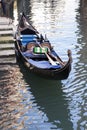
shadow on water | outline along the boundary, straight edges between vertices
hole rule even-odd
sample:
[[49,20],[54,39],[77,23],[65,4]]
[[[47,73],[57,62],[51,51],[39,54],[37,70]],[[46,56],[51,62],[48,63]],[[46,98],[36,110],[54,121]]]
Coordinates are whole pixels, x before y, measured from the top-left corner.
[[28,70],[23,68],[25,67],[21,64],[19,64],[21,71],[23,74],[23,78],[27,83],[28,84],[30,85],[33,96],[34,94],[35,99],[34,103],[36,103],[38,107],[39,105],[39,110],[43,111],[46,115],[48,119],[47,122],[51,123],[57,127],[58,128],[63,128],[65,130],[69,129],[70,130],[72,129],[72,124],[69,120],[67,106],[67,101],[65,101],[64,96],[62,90],[62,86],[61,81],[53,80],[43,79],[45,78],[39,77],[29,72],[28,71]]

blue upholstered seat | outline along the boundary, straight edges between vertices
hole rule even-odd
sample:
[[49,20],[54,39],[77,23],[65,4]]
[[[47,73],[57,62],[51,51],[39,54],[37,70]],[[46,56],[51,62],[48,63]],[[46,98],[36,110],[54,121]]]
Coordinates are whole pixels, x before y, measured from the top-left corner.
[[35,66],[42,69],[60,69],[61,67],[61,65],[60,64],[52,65],[48,62],[50,61],[44,61],[46,60],[42,61],[35,61],[31,59],[29,59],[29,63],[30,63]]
[[35,35],[21,35],[20,39],[22,43],[22,45],[25,45],[30,42],[35,41],[37,36]]

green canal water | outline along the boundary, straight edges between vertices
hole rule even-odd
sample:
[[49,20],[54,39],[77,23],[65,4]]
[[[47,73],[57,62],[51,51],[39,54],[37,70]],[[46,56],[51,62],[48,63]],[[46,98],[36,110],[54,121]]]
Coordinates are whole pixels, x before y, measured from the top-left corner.
[[[87,17],[86,13],[87,7],[85,7],[85,2],[82,6],[80,0],[26,0],[22,0],[17,2],[17,9],[15,3],[14,16],[14,22],[18,22],[18,18],[23,10],[24,10],[33,25],[41,33],[45,36],[45,33],[54,47],[56,51],[63,60],[68,60],[67,53],[67,49],[71,49],[72,53],[73,60],[72,65],[72,69],[69,76],[66,80],[59,81],[51,80],[44,79],[35,75],[28,73],[28,70],[24,68],[23,64],[19,64],[19,68],[16,69],[16,79],[13,81],[14,85],[11,83],[7,89],[4,87],[3,91],[4,95],[3,94],[0,102],[1,106],[0,113],[0,129],[3,130],[87,130],[87,54],[86,56],[87,48]],[[5,99],[5,94],[7,95]]]

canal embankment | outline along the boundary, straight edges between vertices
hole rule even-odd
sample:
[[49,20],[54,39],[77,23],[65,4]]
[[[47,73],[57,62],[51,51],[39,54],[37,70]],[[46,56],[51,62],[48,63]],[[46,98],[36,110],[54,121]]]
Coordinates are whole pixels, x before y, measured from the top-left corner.
[[[16,62],[15,51],[15,47],[13,33],[14,29],[13,31],[14,26],[12,20],[8,18],[4,17],[0,17],[0,87],[1,85],[0,91],[2,92],[4,89],[4,84],[6,89],[6,86],[7,88],[10,81],[11,85],[13,81],[17,76],[15,73],[19,70],[17,70],[18,68],[18,66]],[[2,97],[1,93],[0,92],[0,97]],[[15,76],[13,76],[14,74]],[[10,79],[14,79],[12,80]]]
[[[16,114],[15,112],[17,108],[18,111],[17,107],[17,105],[20,110],[20,104],[21,100],[19,90],[20,92],[20,88],[18,88],[18,84],[19,85],[21,81],[22,83],[20,70],[16,62],[15,51],[14,39],[13,34],[13,30],[14,26],[11,19],[9,19],[4,17],[0,17],[0,130],[4,130],[4,129],[8,130],[9,129],[13,129],[14,126],[18,124],[15,124],[16,121],[15,121],[18,116],[17,112]],[[20,116],[20,112],[19,110],[19,114]]]
[[16,63],[15,52],[15,48],[13,34],[13,25],[12,20],[4,17],[0,17],[0,67],[2,65],[15,64]]

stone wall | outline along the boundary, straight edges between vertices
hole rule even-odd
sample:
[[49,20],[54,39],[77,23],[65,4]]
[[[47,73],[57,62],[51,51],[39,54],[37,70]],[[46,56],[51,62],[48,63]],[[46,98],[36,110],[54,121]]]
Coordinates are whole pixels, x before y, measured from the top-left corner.
[[1,3],[0,4],[0,16],[11,17],[12,19],[13,15],[13,6],[14,0],[4,0],[4,13],[3,10]]
[[85,19],[87,19],[87,0],[80,0],[80,16]]

